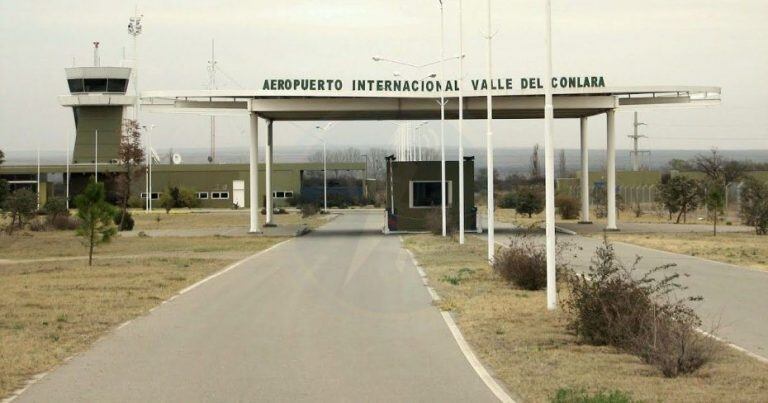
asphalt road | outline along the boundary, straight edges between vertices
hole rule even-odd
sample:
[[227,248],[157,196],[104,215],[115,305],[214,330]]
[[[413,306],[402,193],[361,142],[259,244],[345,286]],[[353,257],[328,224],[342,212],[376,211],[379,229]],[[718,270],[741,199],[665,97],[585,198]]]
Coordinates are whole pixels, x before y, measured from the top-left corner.
[[[637,268],[641,271],[669,263],[678,264],[671,270],[681,273],[680,282],[689,288],[679,295],[698,295],[704,298],[703,302],[693,305],[704,322],[702,327],[705,331],[714,328],[716,335],[753,353],[768,359],[768,301],[768,272],[740,267],[685,255],[677,254],[621,243],[614,243],[615,252],[622,262],[628,266],[632,264],[637,256],[642,256]],[[602,240],[583,236],[558,234],[558,241],[570,244],[570,252],[564,256],[577,271],[586,271],[595,250]],[[497,243],[505,244],[512,235],[502,224],[501,233],[496,236]],[[532,236],[543,244],[543,233]]]
[[382,236],[379,230],[383,223],[381,212],[344,214],[318,231],[287,242],[207,282],[108,335],[91,348],[44,377],[18,397],[18,402],[207,401],[447,401],[477,402],[497,400],[468,363],[421,282],[411,260],[395,236]]

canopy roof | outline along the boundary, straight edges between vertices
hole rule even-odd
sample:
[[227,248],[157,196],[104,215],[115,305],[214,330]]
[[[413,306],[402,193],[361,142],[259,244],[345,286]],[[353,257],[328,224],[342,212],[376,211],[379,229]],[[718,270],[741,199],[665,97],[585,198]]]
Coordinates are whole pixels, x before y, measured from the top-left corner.
[[[265,119],[294,121],[307,120],[433,120],[440,119],[439,93],[435,92],[330,91],[217,90],[147,91],[141,93],[142,108],[149,111],[173,113],[190,113],[208,115],[234,115],[254,112]],[[574,88],[553,90],[554,118],[578,118],[599,114],[611,109],[628,109],[708,106],[720,104],[720,87],[688,86],[660,86],[656,87]],[[543,118],[544,97],[542,89],[493,90],[493,116],[497,119],[534,119]],[[481,119],[486,117],[486,91],[464,91],[464,119]],[[447,119],[458,119],[457,93],[448,91],[445,97],[447,101],[445,113]]]

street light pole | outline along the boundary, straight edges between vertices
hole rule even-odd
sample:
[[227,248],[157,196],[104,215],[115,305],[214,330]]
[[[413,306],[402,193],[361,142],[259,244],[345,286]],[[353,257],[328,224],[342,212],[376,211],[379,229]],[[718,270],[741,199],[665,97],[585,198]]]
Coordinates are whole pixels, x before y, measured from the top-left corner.
[[133,70],[133,81],[134,91],[136,99],[134,101],[134,109],[133,114],[134,120],[138,121],[139,115],[138,67],[137,38],[142,31],[142,27],[141,20],[143,16],[138,14],[138,8],[136,7],[134,16],[130,18],[128,26],[128,32],[133,38],[133,55],[134,59]]
[[[458,143],[459,182],[459,244],[465,244],[465,215],[464,184],[464,161],[463,138],[463,58],[459,58],[459,77],[458,100],[459,113],[458,130],[459,134]],[[459,16],[459,53],[463,55],[463,26],[462,13],[463,1],[459,0],[459,8],[458,12]]]
[[323,180],[324,184],[323,189],[324,206],[324,210],[327,214],[328,209],[327,202],[327,157],[326,153],[327,143],[325,139],[323,139]]
[[[441,47],[440,78],[437,85],[440,85],[441,131],[441,204],[442,228],[442,235],[444,238],[447,234],[446,223],[446,180],[445,157],[445,85],[445,76],[444,33],[444,10],[442,0],[439,0],[440,6],[440,35]],[[441,86],[441,80],[443,83]]]
[[487,116],[486,124],[487,136],[487,151],[487,218],[488,222],[487,249],[488,261],[492,264],[494,260],[495,249],[494,218],[494,209],[493,156],[493,146],[492,142],[493,138],[492,127],[492,95],[491,91],[492,69],[492,47],[491,0],[487,0],[487,26],[488,30],[487,43]]
[[551,0],[545,0],[545,67],[544,86],[545,98],[544,102],[545,158],[545,193],[546,205],[545,209],[546,245],[547,293],[547,309],[554,310],[557,306],[556,282],[555,223],[554,180],[554,152],[552,126],[553,122],[552,68],[551,23]]

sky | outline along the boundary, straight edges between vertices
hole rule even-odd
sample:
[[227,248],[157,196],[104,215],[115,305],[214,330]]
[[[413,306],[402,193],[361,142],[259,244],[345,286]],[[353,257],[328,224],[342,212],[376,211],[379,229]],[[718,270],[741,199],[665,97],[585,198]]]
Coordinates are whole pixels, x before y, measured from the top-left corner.
[[[64,150],[67,134],[75,130],[71,111],[58,105],[57,96],[67,93],[64,67],[92,64],[92,41],[100,41],[101,65],[133,65],[133,43],[125,28],[136,7],[143,16],[143,32],[138,39],[139,91],[203,89],[208,85],[207,61],[215,38],[218,89],[258,89],[266,78],[392,78],[394,72],[416,80],[434,71],[410,69],[372,61],[374,55],[421,64],[440,59],[440,14],[437,0],[215,1],[187,0],[140,1],[70,0],[66,2],[0,0],[0,148],[8,152],[36,149]],[[698,109],[652,110],[640,112],[643,149],[743,149],[768,151],[768,15],[768,0],[679,0],[615,0],[552,0],[553,75],[604,75],[608,87],[651,85],[701,85],[722,87],[722,105]],[[542,76],[544,66],[544,1],[494,0],[492,6],[494,77]],[[143,112],[142,124],[155,124],[153,147],[208,148],[209,141],[208,117]],[[487,1],[463,0],[465,76],[483,78],[486,73]],[[392,146],[397,127],[390,122],[338,122],[328,133],[329,147]],[[497,147],[529,147],[544,141],[542,120],[495,121],[494,142]],[[318,147],[320,142],[309,134],[317,124],[277,122],[275,128],[275,145]],[[223,147],[247,147],[247,117],[219,117],[216,143]],[[458,0],[444,0],[446,55],[458,55]],[[556,148],[579,148],[579,120],[557,120],[554,126]],[[632,112],[617,112],[617,148],[625,149],[631,146]],[[468,147],[485,147],[485,124],[483,120],[466,122],[464,144]],[[605,115],[589,118],[589,148],[605,148]],[[427,124],[425,144],[437,146],[439,121]],[[458,139],[455,122],[446,123],[446,145],[453,150]],[[446,78],[457,77],[457,62],[446,67]]]

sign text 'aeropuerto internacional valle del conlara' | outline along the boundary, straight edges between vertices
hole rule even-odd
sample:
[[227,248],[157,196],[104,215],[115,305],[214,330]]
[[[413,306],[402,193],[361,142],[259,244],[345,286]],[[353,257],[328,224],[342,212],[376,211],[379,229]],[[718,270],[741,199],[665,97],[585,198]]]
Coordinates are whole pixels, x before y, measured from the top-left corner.
[[[375,79],[355,79],[351,80],[331,79],[264,79],[262,90],[273,91],[340,91],[347,90],[365,92],[438,92],[442,91],[451,92],[456,91],[460,88],[458,80],[449,80],[445,81],[431,80]],[[517,80],[510,78],[500,78],[491,80],[481,79],[471,79],[466,82],[472,90],[477,91],[487,90],[489,85],[491,90],[534,89],[543,89],[542,79],[535,77],[524,77]],[[605,81],[603,76],[564,76],[562,77],[552,77],[552,85],[553,89],[564,88],[598,88],[605,87]]]

